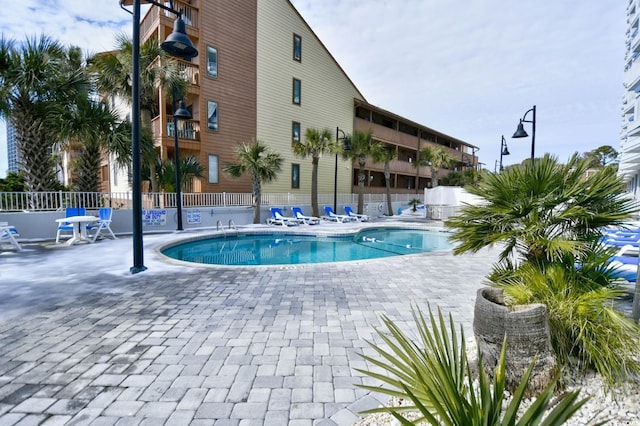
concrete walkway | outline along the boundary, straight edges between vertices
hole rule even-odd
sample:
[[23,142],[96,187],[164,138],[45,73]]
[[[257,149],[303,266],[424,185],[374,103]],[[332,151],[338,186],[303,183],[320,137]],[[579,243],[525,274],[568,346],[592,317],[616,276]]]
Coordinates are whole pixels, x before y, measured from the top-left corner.
[[354,370],[368,367],[357,353],[373,354],[365,340],[378,341],[373,328],[380,325],[380,314],[388,315],[406,330],[413,329],[411,306],[441,308],[470,332],[475,294],[496,258],[495,251],[456,257],[448,253],[414,255],[347,263],[272,267],[212,268],[186,267],[165,263],[153,250],[177,235],[145,236],[145,264],[150,270],[134,275],[127,273],[132,261],[132,239],[104,240],[93,245],[61,246],[25,244],[25,252],[0,251],[0,424],[5,425],[164,425],[350,425],[360,418],[359,412],[386,403],[386,397],[361,390],[355,385],[374,382]]

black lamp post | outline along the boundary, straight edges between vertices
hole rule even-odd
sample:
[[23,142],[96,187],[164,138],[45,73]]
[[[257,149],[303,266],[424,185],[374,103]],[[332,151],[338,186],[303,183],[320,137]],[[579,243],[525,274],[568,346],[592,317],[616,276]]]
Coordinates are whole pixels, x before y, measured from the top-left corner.
[[[337,191],[338,169],[338,154],[336,151],[335,158],[334,183],[334,197],[333,210],[337,215]],[[348,138],[344,132],[336,126],[336,143],[341,140],[343,140],[344,150],[350,150],[349,141],[348,143]],[[339,135],[342,134],[342,136]]]
[[499,171],[502,172],[503,170],[503,156],[506,156],[511,154],[508,150],[506,142],[506,141],[503,134],[502,136],[501,143],[501,151],[500,156]]
[[187,109],[182,99],[180,99],[178,108],[176,111],[176,90],[174,90],[172,97],[172,106],[174,110],[173,115],[174,139],[174,159],[176,194],[177,222],[177,231],[183,231],[182,210],[181,183],[178,134],[178,119],[190,119],[191,115]]
[[[512,138],[523,138],[528,136],[527,132],[524,130],[522,122],[532,123],[532,130],[531,153],[531,165],[533,166],[534,162],[535,150],[535,142],[536,120],[536,107],[535,105],[525,113],[523,117],[518,124],[516,132],[513,134]],[[529,112],[532,112],[532,120],[526,120],[526,117]]]
[[[131,116],[132,124],[132,205],[133,215],[132,219],[133,239],[133,265],[130,269],[132,274],[146,270],[143,259],[142,205],[141,181],[140,134],[140,8],[141,0],[133,0],[133,14],[132,65],[132,112]],[[198,52],[186,34],[184,22],[179,11],[173,9],[173,0],[169,2],[169,7],[153,0],[145,0],[145,1],[179,16],[174,24],[174,30],[160,47],[170,54],[185,59],[197,56]],[[125,10],[123,6],[124,0],[120,0],[121,7]]]

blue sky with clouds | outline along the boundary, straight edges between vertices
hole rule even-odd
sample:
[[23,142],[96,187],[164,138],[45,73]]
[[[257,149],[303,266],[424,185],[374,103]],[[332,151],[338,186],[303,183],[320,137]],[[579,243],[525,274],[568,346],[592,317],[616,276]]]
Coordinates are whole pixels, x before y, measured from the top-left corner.
[[[492,171],[499,156],[501,135],[505,135],[511,155],[503,159],[505,164],[517,163],[529,157],[531,139],[510,139],[520,118],[532,105],[537,105],[536,154],[551,153],[564,160],[576,151],[585,152],[603,145],[619,146],[626,23],[625,1],[605,2],[598,0],[586,0],[578,3],[567,0],[550,1],[524,0],[509,2],[494,0],[470,0],[466,2],[407,0],[400,2],[388,0],[291,0],[294,5],[370,103],[480,147],[479,158]],[[71,0],[25,0],[8,4],[1,0],[3,12],[0,30],[5,38],[23,39],[27,36],[44,33],[92,52],[112,49],[115,32],[131,33],[131,15],[120,9],[118,0],[94,2]],[[0,127],[0,177],[6,169],[6,133],[3,123]],[[531,135],[531,124],[525,124],[525,128]]]

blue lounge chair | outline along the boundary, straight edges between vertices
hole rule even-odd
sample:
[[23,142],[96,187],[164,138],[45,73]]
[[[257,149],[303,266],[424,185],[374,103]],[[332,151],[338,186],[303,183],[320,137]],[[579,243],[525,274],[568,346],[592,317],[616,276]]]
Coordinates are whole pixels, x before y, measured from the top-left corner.
[[346,214],[350,217],[360,222],[365,222],[370,220],[370,216],[369,216],[365,214],[358,214],[354,212],[353,211],[350,206],[346,205],[345,204],[344,209]]
[[342,223],[352,221],[356,219],[345,215],[336,215],[331,206],[325,206],[325,216],[322,216],[322,220],[323,219],[336,222],[340,222]]
[[17,251],[22,251],[22,247],[15,238],[20,236],[17,230],[14,226],[7,225],[9,224],[3,221],[0,225],[0,244],[5,243],[11,244]]
[[270,210],[272,217],[267,220],[267,224],[271,225],[294,226],[300,225],[297,219],[290,217],[285,217],[283,214],[281,209],[276,207],[271,207]]
[[117,239],[110,227],[112,220],[112,208],[108,207],[104,207],[99,209],[99,220],[94,224],[87,225],[87,231],[91,231],[95,232],[90,238],[90,242],[95,242],[100,235],[103,230],[106,232],[108,231],[112,238]]
[[[57,229],[56,238],[56,243],[59,243],[60,236],[64,233],[69,233],[71,238],[73,236],[74,226],[78,226],[75,224],[67,222],[62,222],[64,223],[59,224]],[[85,208],[81,207],[67,207],[65,211],[65,217],[80,216],[85,216],[86,212]]]
[[302,222],[303,223],[309,225],[319,224],[320,220],[320,218],[312,216],[307,216],[305,215],[300,207],[292,207],[292,212],[295,218]]

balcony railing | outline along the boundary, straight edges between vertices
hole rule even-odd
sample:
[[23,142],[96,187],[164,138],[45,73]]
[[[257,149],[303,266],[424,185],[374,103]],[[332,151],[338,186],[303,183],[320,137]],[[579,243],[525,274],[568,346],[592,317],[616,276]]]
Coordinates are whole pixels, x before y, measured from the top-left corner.
[[[193,120],[178,120],[177,125],[178,137],[182,139],[186,139],[194,141],[200,141],[200,122]],[[174,135],[173,116],[167,116],[168,121],[166,127],[166,131],[165,135],[169,137],[173,137]]]

